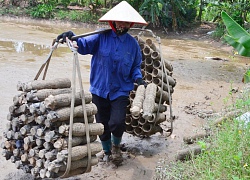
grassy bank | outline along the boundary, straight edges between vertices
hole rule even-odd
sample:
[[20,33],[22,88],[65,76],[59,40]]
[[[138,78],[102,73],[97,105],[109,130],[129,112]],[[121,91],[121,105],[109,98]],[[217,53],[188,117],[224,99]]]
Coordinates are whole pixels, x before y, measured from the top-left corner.
[[[250,84],[248,83],[241,97],[230,107],[228,107],[228,111],[236,111],[241,113],[229,118],[226,118],[222,123],[215,125],[210,125],[211,137],[197,141],[197,143],[201,148],[201,154],[197,155],[192,155],[190,160],[173,162],[167,165],[166,160],[162,159],[156,169],[156,174],[155,179],[159,180],[163,179],[172,180],[220,180],[245,180],[250,179],[250,121],[248,116],[248,123],[245,121],[241,121],[236,117],[238,117],[246,112],[250,112]],[[211,124],[216,121],[217,118],[208,119]]]
[[108,9],[101,9],[97,11],[92,11],[91,9],[87,8],[78,8],[74,9],[74,8],[70,9],[56,8],[51,8],[45,4],[45,5],[27,8],[22,8],[14,6],[12,6],[0,7],[0,15],[16,16],[21,17],[27,17],[37,19],[58,20],[62,20],[74,22],[88,23],[91,24],[97,24],[100,17],[108,11]]

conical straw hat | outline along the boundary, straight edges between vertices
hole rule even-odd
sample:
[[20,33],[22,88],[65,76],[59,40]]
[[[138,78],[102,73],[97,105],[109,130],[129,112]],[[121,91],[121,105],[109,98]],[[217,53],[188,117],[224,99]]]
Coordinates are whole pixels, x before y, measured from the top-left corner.
[[123,1],[121,2],[110,10],[98,20],[101,22],[114,21],[120,21],[131,22],[139,24],[147,25],[147,23],[143,18],[130,4],[125,1]]

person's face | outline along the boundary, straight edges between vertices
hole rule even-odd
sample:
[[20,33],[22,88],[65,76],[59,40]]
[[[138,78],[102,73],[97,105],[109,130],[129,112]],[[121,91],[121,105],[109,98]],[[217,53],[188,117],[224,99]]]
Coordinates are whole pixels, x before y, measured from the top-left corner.
[[130,22],[119,21],[115,21],[116,33],[119,35],[125,34],[129,29],[131,24]]
[[115,22],[117,30],[129,29],[130,27],[131,22],[130,24],[130,22],[118,21]]

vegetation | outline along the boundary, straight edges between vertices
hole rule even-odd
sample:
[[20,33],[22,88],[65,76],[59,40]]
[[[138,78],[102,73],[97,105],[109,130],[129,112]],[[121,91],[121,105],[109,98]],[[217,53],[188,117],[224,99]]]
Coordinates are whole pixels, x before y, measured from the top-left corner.
[[[224,11],[228,13],[234,20],[247,30],[249,29],[249,17],[250,3],[246,0],[238,0],[234,1],[230,0],[143,0],[127,0],[149,23],[153,27],[168,29],[170,31],[180,31],[206,21],[211,21],[218,24],[214,37],[222,37],[225,28],[221,19],[221,12]],[[0,14],[27,15],[34,18],[57,19],[62,19],[72,21],[77,21],[91,23],[99,23],[97,19],[122,0],[94,0],[96,1],[90,0],[24,0],[20,1],[14,0],[10,1],[4,0],[0,0]],[[80,7],[77,9],[71,8],[73,7]]]
[[[202,180],[219,179],[245,180],[250,178],[250,144],[249,140],[250,136],[250,86],[250,69],[244,74],[243,82],[248,83],[249,85],[248,89],[244,91],[243,96],[236,100],[235,104],[228,108],[228,111],[241,111],[245,118],[241,119],[239,115],[233,118],[229,118],[219,126],[210,125],[209,127],[212,135],[208,138],[197,142],[198,145],[200,145],[202,153],[197,156],[192,156],[190,161],[181,162],[179,161],[168,164],[163,160],[159,163],[161,164],[157,166],[155,179],[159,180],[162,179],[169,179],[173,180],[186,179]],[[240,55],[250,57],[250,34],[245,30],[225,12],[222,10],[221,17],[226,27],[227,33],[224,37],[227,42],[237,50]],[[229,99],[232,94],[229,93]]]
[[[250,57],[250,34],[244,29],[235,21],[225,12],[223,11],[221,16],[226,27],[228,34],[225,34],[224,38],[230,45],[236,49],[239,55]],[[248,69],[245,74],[243,78],[243,82],[245,83],[249,83],[250,81],[250,69]]]
[[[202,150],[202,153],[196,156],[192,156],[191,160],[183,162],[179,161],[168,164],[162,159],[156,169],[155,179],[158,180],[166,179],[177,180],[187,180],[191,179],[196,180],[230,179],[235,180],[245,180],[250,179],[250,144],[249,140],[250,136],[250,127],[249,116],[248,121],[240,120],[236,117],[232,118],[229,118],[219,126],[210,126],[212,134],[209,138],[198,141],[197,144],[199,144]],[[228,107],[228,110],[240,110],[242,113],[250,111],[250,85],[247,91],[244,92],[242,97],[238,99],[232,107]]]

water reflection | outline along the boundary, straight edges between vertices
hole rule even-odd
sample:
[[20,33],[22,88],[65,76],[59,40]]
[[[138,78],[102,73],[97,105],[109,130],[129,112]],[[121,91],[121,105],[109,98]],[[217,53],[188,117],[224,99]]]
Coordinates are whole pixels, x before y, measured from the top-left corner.
[[[48,54],[50,51],[51,47],[50,45],[46,45],[31,43],[19,41],[11,41],[13,40],[1,41],[0,39],[0,52],[18,53],[30,53],[36,56],[41,56],[48,55]],[[67,53],[69,52],[69,48],[65,46],[61,47],[60,48],[60,53],[55,53],[57,57],[63,56],[63,53]]]
[[32,43],[28,43],[19,41],[0,41],[0,47],[1,47],[0,51],[5,51],[21,53],[24,52],[31,52],[35,54],[35,55],[39,55],[39,56],[44,54],[48,52],[48,49],[50,49],[50,46],[46,45],[40,45]]

